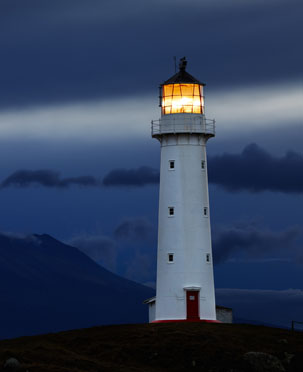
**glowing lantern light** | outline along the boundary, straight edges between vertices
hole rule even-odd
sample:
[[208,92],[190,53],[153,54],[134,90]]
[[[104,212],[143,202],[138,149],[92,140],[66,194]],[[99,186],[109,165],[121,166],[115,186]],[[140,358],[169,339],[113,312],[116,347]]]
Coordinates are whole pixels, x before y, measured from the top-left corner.
[[204,84],[200,82],[188,73],[185,70],[187,62],[185,59],[181,59],[179,67],[180,71],[160,86],[160,105],[162,108],[162,115],[184,113],[204,114],[204,105],[203,88]]

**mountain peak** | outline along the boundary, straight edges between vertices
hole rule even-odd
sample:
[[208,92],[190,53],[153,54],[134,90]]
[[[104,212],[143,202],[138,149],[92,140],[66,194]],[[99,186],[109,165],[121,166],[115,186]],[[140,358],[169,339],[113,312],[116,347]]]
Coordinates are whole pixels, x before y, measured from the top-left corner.
[[1,337],[14,337],[44,332],[50,332],[73,328],[86,327],[99,324],[124,323],[134,322],[138,323],[147,321],[147,309],[142,303],[144,299],[150,297],[154,294],[153,290],[118,276],[101,267],[77,249],[61,242],[47,234],[35,234],[24,237],[0,234],[0,290],[3,295],[0,299],[1,313],[0,323]]

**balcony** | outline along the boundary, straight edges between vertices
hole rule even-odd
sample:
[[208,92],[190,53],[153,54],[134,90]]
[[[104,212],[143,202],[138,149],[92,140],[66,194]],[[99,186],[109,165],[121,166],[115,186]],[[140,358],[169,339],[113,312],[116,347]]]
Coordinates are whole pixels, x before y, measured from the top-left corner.
[[215,137],[215,120],[207,119],[203,116],[193,117],[180,117],[177,115],[170,118],[166,115],[164,119],[154,120],[151,123],[151,127],[152,137],[158,137],[167,134],[178,134],[182,133],[191,134],[203,134],[208,137]]

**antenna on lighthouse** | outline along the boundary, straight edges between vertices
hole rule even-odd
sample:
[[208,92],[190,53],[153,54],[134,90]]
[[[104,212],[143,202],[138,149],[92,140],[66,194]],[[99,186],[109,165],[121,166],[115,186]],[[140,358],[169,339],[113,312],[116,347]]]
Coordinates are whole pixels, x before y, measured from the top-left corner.
[[176,56],[173,57],[174,61],[174,66],[175,72],[176,74]]
[[185,71],[187,64],[187,62],[186,57],[184,57],[180,59],[179,66],[180,71]]

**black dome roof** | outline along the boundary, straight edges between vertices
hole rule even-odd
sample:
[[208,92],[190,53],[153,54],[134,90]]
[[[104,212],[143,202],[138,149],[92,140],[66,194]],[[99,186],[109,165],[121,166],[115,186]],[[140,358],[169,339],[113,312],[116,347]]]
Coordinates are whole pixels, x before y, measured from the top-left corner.
[[197,79],[185,71],[186,66],[187,62],[185,57],[184,57],[180,59],[179,66],[179,72],[174,75],[170,78],[161,84],[161,86],[169,84],[176,84],[183,83],[196,84],[203,85],[204,87],[205,84],[201,82]]

